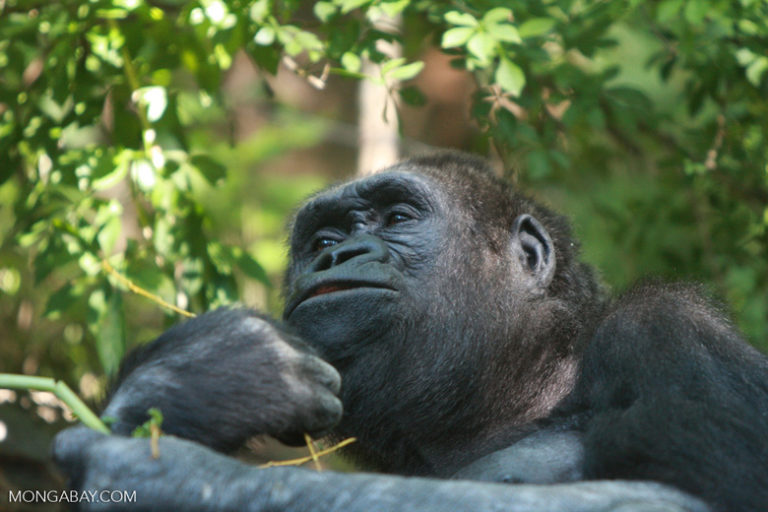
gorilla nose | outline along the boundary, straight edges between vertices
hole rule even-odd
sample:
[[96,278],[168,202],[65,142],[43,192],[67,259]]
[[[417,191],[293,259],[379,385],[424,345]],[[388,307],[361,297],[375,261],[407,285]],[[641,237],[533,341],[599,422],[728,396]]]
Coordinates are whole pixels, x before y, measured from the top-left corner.
[[370,262],[386,262],[389,258],[389,252],[385,243],[377,237],[370,235],[362,235],[347,240],[339,244],[327,248],[313,261],[311,271],[316,272],[327,270],[348,262],[358,265]]

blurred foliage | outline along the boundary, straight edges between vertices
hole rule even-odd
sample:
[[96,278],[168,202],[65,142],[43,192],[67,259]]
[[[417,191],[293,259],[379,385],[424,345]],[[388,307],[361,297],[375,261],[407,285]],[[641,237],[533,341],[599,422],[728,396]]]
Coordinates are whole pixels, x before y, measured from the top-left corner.
[[[130,340],[145,340],[178,317],[133,295],[105,269],[104,260],[135,284],[173,304],[198,312],[238,300],[250,282],[267,283],[281,271],[284,256],[279,244],[286,211],[325,180],[253,174],[263,162],[288,152],[321,144],[328,123],[257,92],[253,99],[274,109],[267,123],[249,138],[235,141],[226,126],[233,107],[222,85],[237,56],[246,54],[265,74],[276,73],[280,63],[318,89],[334,84],[330,76],[369,79],[388,87],[394,99],[413,105],[428,103],[431,90],[420,91],[411,80],[425,67],[419,58],[430,46],[451,55],[453,66],[471,73],[476,85],[471,112],[483,136],[475,151],[496,151],[514,178],[573,216],[584,241],[586,257],[603,269],[607,281],[621,287],[648,273],[707,281],[732,304],[737,321],[754,343],[768,349],[768,18],[768,3],[762,0],[544,1],[333,0],[310,3],[262,0],[63,0],[59,2],[4,0],[0,2],[0,240],[0,315],[27,325],[26,330],[8,325],[0,329],[3,341],[1,370],[47,373],[76,382],[87,371],[113,373]],[[377,42],[402,42],[407,57],[389,59]],[[361,62],[366,58],[380,64],[377,76],[363,76]],[[382,29],[381,18],[400,18],[403,31]],[[266,240],[257,244],[242,232],[258,231]],[[268,294],[275,310],[279,301],[273,287]]]

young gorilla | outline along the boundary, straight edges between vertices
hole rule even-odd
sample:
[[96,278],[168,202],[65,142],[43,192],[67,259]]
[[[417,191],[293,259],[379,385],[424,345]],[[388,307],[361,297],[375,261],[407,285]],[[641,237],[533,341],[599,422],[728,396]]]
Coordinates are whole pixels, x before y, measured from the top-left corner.
[[[286,277],[285,325],[248,310],[219,310],[177,326],[126,360],[105,414],[118,418],[115,434],[128,434],[154,405],[164,412],[164,431],[195,443],[168,436],[160,440],[160,459],[151,459],[147,440],[101,435],[80,427],[59,435],[54,453],[76,489],[136,489],[138,503],[123,505],[131,510],[409,511],[632,511],[671,510],[748,512],[763,508],[768,500],[768,361],[744,341],[725,317],[692,287],[646,284],[612,303],[605,299],[589,267],[578,261],[578,247],[565,220],[497,180],[482,160],[454,153],[408,160],[371,177],[334,187],[310,199],[296,215],[291,238],[291,261]],[[210,450],[229,451],[254,434],[270,434],[289,442],[299,442],[304,432],[321,435],[329,430],[334,438],[358,437],[350,452],[363,466],[394,475],[318,473],[295,468],[255,469]],[[116,510],[121,504],[91,504]]]

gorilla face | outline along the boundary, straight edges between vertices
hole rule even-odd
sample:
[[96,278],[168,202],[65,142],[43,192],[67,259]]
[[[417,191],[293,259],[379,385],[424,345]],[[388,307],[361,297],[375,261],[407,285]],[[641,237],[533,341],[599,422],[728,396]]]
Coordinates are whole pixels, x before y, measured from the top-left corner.
[[405,172],[388,172],[331,189],[311,200],[296,215],[291,242],[291,265],[287,273],[285,318],[305,338],[317,346],[329,361],[340,364],[366,344],[387,337],[385,330],[393,333],[401,330],[412,316],[423,314],[425,302],[419,300],[434,280],[439,255],[445,248],[447,221],[445,202],[432,183],[424,177]]

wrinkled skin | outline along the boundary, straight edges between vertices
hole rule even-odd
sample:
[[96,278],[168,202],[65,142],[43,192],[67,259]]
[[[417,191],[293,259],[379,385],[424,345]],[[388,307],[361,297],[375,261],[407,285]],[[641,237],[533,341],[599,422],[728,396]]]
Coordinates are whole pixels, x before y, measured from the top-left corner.
[[[333,187],[309,199],[294,218],[285,286],[286,308],[281,322],[244,309],[213,311],[175,328],[126,359],[104,412],[119,419],[114,433],[123,435],[145,420],[148,407],[159,407],[165,415],[163,429],[173,436],[160,440],[160,460],[148,457],[148,441],[73,429],[58,435],[53,453],[76,489],[135,489],[141,501],[125,509],[340,511],[397,510],[611,511],[752,511],[768,501],[768,364],[765,357],[747,345],[719,310],[691,286],[645,284],[612,302],[606,300],[589,267],[579,261],[578,247],[565,220],[494,178],[483,162],[458,153],[408,160],[371,177]],[[294,468],[258,470],[219,454],[237,448],[250,436],[267,433],[290,443],[300,442],[303,433],[359,438],[347,452],[359,465],[391,475],[316,473]],[[82,508],[119,509],[117,504],[96,503]]]

